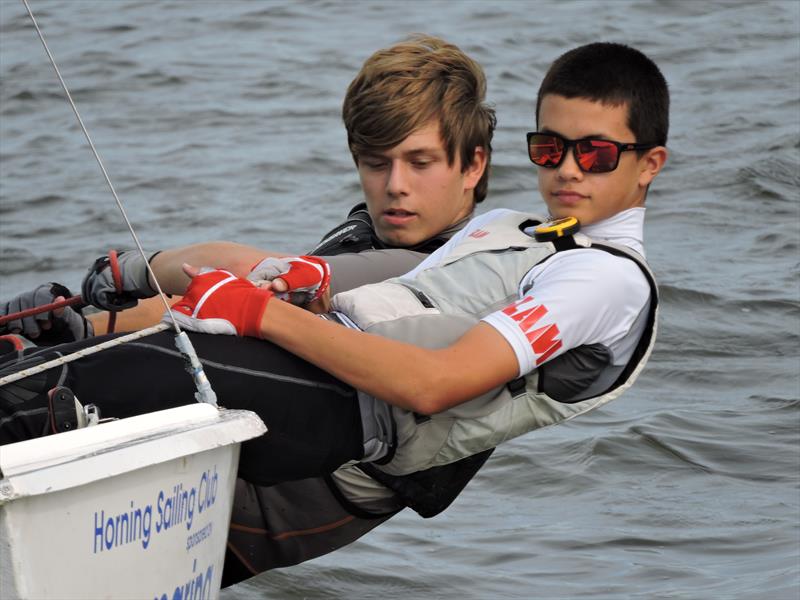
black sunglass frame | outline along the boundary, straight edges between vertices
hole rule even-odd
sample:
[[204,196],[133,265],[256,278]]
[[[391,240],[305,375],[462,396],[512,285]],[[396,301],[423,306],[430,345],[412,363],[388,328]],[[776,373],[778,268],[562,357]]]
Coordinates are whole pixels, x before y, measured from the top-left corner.
[[[629,151],[636,151],[652,149],[658,145],[649,143],[623,143],[603,138],[591,137],[576,139],[569,139],[552,132],[546,132],[537,131],[526,133],[529,160],[538,167],[553,169],[559,167],[563,162],[571,147],[573,153],[573,157],[580,170],[586,173],[606,173],[614,171],[618,166],[622,152]],[[599,171],[585,170],[581,164],[577,152],[577,144],[583,142],[592,142],[599,141],[614,145],[617,149],[616,160],[612,168]],[[565,145],[560,159],[557,163],[548,165],[540,165],[533,160],[530,150],[532,137],[537,135],[559,139]]]

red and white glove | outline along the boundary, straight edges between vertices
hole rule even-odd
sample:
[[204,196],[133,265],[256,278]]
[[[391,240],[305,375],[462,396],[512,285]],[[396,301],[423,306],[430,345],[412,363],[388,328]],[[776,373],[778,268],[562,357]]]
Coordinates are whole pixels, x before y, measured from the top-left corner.
[[[247,279],[254,282],[257,286],[271,289],[276,297],[299,306],[308,304],[320,298],[325,293],[329,286],[331,270],[327,262],[321,258],[314,256],[299,256],[301,257],[266,258],[253,267]],[[273,288],[271,283],[276,279],[280,279],[286,283],[286,291],[278,291]]]
[[[260,337],[260,323],[269,300],[274,296],[269,290],[259,288],[246,279],[239,278],[225,270],[201,270],[200,274],[193,278],[183,298],[172,306],[173,315],[180,326],[190,331],[205,333]],[[169,316],[165,314],[161,321],[170,322]]]

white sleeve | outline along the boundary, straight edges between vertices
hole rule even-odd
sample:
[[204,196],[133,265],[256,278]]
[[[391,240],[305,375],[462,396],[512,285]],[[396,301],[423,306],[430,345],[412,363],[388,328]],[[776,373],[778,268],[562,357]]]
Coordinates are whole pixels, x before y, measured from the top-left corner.
[[532,269],[521,282],[520,289],[524,291],[519,300],[505,308],[484,317],[483,321],[494,327],[512,346],[519,362],[520,376],[527,374],[543,363],[579,346],[599,343],[609,348],[614,356],[614,350],[626,337],[649,300],[650,288],[645,276],[632,260],[594,249],[583,249],[559,253]]

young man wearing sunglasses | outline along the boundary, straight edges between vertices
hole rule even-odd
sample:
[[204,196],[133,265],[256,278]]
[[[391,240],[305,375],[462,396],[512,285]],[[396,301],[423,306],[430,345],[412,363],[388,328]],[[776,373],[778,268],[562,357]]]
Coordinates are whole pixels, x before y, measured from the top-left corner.
[[[543,217],[501,209],[477,217],[413,270],[401,277],[335,295],[329,319],[322,319],[291,304],[274,300],[271,292],[222,271],[190,272],[194,279],[175,309],[187,329],[260,338],[272,345],[246,339],[195,337],[204,351],[222,353],[246,344],[259,362],[325,371],[329,387],[313,405],[315,419],[294,426],[285,415],[300,417],[311,409],[299,387],[290,403],[284,389],[273,399],[262,389],[230,389],[222,378],[217,390],[222,404],[256,410],[271,428],[270,433],[243,446],[239,471],[248,481],[263,484],[330,473],[331,465],[346,465],[331,472],[344,501],[369,515],[382,515],[406,505],[429,517],[446,507],[460,491],[458,465],[505,440],[579,415],[613,399],[634,383],[654,344],[657,301],[655,284],[643,258],[642,233],[645,195],[665,163],[669,100],[666,82],[654,63],[638,51],[618,44],[589,44],[566,53],[553,64],[540,87],[536,113],[538,132],[529,136],[528,154],[539,167],[539,188],[552,217],[566,220],[542,226]],[[66,375],[78,396],[116,417],[156,408],[125,398],[107,399],[83,392],[75,375]],[[581,222],[582,232],[570,233],[576,220]],[[369,483],[376,480],[385,485],[380,491]],[[127,390],[140,402],[139,390]],[[269,460],[278,455],[292,462]]]

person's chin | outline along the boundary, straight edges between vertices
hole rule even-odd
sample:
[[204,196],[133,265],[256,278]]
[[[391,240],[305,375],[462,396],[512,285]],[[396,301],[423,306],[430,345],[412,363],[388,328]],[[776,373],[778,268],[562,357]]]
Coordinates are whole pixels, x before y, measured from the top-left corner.
[[567,207],[561,206],[548,206],[548,214],[550,218],[554,220],[576,215],[573,214],[575,211]]
[[377,231],[379,237],[383,242],[392,246],[403,247],[413,246],[422,241],[419,233],[413,230],[396,228],[387,229]]
[[570,217],[574,217],[583,224],[583,222],[588,216],[587,212],[584,207],[560,204],[548,205],[549,216],[553,219],[558,219]]

